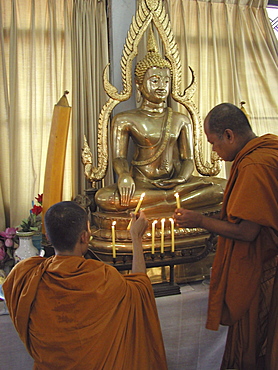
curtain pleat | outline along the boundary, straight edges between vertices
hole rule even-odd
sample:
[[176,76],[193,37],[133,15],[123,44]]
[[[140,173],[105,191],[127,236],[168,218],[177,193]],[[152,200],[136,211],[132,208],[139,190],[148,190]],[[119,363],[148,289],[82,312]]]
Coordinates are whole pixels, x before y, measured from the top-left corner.
[[[165,0],[169,11],[172,27],[181,57],[184,74],[184,88],[188,83],[189,75],[187,71],[188,65],[195,71],[198,84],[197,90],[193,98],[203,121],[208,111],[221,102],[229,102],[239,106],[241,101],[246,101],[245,108],[249,114],[254,131],[259,135],[269,132],[278,134],[277,121],[278,108],[277,104],[278,84],[278,60],[277,56],[278,44],[266,12],[267,1],[224,0]],[[211,149],[204,136],[203,147],[205,151],[205,157],[209,158]],[[225,165],[219,176],[225,176]],[[175,104],[174,104],[175,109],[184,110]]]
[[[103,93],[102,78],[103,67],[108,63],[108,45],[105,1],[95,0],[86,1],[62,0],[12,0],[0,2],[0,135],[1,139],[0,152],[0,204],[1,230],[8,226],[17,226],[28,214],[35,196],[43,191],[46,158],[54,106],[62,96],[65,90],[69,91],[68,99],[73,111],[71,126],[68,137],[63,189],[63,200],[73,199],[78,193],[84,193],[84,182],[83,167],[80,159],[84,133],[88,134],[92,143],[96,148],[97,124],[99,111],[106,98]],[[77,41],[80,48],[79,53],[75,55],[72,63],[72,47],[75,51]],[[78,33],[73,32],[76,18],[78,21]],[[79,91],[73,91],[73,82],[75,87]],[[81,66],[79,70],[74,66]],[[80,76],[75,75],[80,72]]]
[[[105,1],[87,0],[75,0],[73,12],[73,26],[72,39],[73,53],[72,57],[73,65],[73,111],[74,133],[74,145],[75,151],[80,155],[75,157],[73,182],[75,185],[75,192],[81,194],[85,191],[83,190],[89,188],[93,185],[84,178],[84,168],[80,161],[81,149],[83,146],[83,137],[86,135],[93,157],[93,165],[96,166],[98,159],[97,153],[98,131],[98,124],[99,114],[103,106],[108,98],[103,89],[102,75],[105,67],[109,63],[107,46],[108,44],[107,25],[106,6]],[[112,174],[111,169],[106,176],[107,183],[112,183]]]
[[[43,188],[45,166],[53,109],[65,90],[69,90],[68,98],[72,109],[72,120],[68,140],[65,170],[63,199],[71,199],[91,185],[85,179],[80,158],[84,133],[87,137],[93,154],[94,165],[97,165],[97,132],[99,113],[107,98],[103,90],[102,75],[104,67],[108,62],[108,46],[106,4],[105,0],[12,0],[0,2],[0,138],[0,227],[19,225],[22,218],[27,217],[33,199]],[[183,70],[183,89],[190,83],[189,65],[195,70],[198,86],[194,99],[203,120],[210,109],[217,104],[227,101],[239,105],[243,99],[246,103],[246,109],[250,115],[253,128],[258,135],[268,132],[278,133],[277,122],[278,62],[277,58],[278,44],[266,12],[266,0],[213,1],[209,0],[164,0],[169,12],[172,27],[180,53]],[[204,158],[210,158],[210,148],[203,135]],[[113,183],[111,163],[105,183]],[[174,109],[184,111],[179,104],[172,102]],[[225,177],[225,167],[220,175]]]

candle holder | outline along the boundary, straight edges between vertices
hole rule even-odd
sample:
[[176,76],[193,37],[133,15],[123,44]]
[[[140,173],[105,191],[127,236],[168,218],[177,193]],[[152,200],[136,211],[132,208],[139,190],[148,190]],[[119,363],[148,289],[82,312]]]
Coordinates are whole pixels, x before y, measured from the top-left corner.
[[116,262],[116,258],[113,258],[113,263],[115,266]]
[[176,254],[175,252],[171,252],[171,257],[174,258]]
[[153,253],[151,253],[151,259],[154,260],[155,258],[155,254]]
[[165,253],[163,252],[164,253],[160,253],[161,260],[162,259],[164,259]]

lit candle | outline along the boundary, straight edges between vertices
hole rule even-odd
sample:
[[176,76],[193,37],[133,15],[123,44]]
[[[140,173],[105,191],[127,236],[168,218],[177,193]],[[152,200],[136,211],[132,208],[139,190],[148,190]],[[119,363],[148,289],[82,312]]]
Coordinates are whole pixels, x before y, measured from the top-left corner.
[[157,220],[154,220],[152,223],[152,244],[151,253],[154,254],[155,252],[155,226],[157,222]]
[[135,214],[137,214],[139,210],[142,203],[143,199],[145,195],[145,192],[141,194],[140,198],[135,210]]
[[[137,214],[139,210],[142,203],[143,199],[145,195],[145,193],[146,192],[142,193],[138,202],[135,210],[134,213]],[[131,219],[128,225],[127,230],[129,230],[131,226]]]
[[175,251],[175,247],[174,232],[174,220],[173,218],[169,218],[169,219],[171,223],[171,252],[174,252]]
[[112,224],[112,248],[113,258],[116,258],[116,254],[115,239],[115,227],[116,221],[113,221]]
[[181,208],[179,194],[177,191],[174,195],[176,198],[176,200],[177,208]]
[[164,218],[162,219],[161,220],[161,252],[163,255],[164,251],[164,228],[165,218]]

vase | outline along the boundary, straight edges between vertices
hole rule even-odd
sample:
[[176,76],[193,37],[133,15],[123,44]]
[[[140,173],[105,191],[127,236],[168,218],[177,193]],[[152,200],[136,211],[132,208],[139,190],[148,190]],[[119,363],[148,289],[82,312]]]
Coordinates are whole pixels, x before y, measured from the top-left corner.
[[18,232],[16,233],[19,238],[19,245],[14,254],[16,263],[27,258],[34,256],[39,255],[39,252],[37,248],[33,245],[32,238],[34,234],[34,232]]
[[3,301],[2,305],[2,309],[0,309],[0,315],[8,315],[9,313],[8,309],[5,302],[4,291],[3,293],[2,285],[5,279],[1,277],[0,278],[0,304],[2,300]]
[[32,237],[32,242],[33,244],[37,249],[40,254],[40,250],[42,249],[42,232],[35,232],[33,236]]

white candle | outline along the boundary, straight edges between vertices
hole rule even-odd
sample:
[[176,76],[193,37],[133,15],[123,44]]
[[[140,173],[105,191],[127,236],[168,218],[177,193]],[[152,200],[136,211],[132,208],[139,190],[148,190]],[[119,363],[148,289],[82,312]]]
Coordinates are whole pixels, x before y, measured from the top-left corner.
[[164,228],[165,218],[164,218],[162,219],[161,220],[161,252],[163,255],[164,251]]
[[113,221],[112,224],[112,250],[113,258],[116,258],[116,254],[115,239],[115,229],[116,221]]
[[135,210],[135,214],[137,214],[139,210],[142,203],[143,199],[145,195],[145,191],[144,193],[142,193],[139,200]]
[[[142,193],[138,202],[135,210],[134,213],[137,214],[139,210],[142,203],[143,199],[145,195],[145,193],[146,192]],[[131,219],[128,225],[127,230],[129,230],[131,226]]]
[[171,252],[174,252],[175,251],[175,247],[174,232],[174,220],[173,218],[169,218],[169,219],[171,223]]
[[155,252],[155,226],[157,222],[157,220],[154,220],[152,223],[152,244],[151,253],[154,254]]
[[177,208],[181,208],[179,194],[177,191],[174,195],[176,198],[176,200]]

